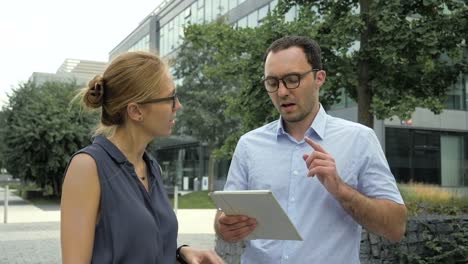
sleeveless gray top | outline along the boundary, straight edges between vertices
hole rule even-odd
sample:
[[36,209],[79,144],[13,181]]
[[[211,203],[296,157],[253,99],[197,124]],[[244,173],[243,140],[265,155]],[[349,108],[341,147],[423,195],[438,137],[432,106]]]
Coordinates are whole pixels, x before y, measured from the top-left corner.
[[93,252],[92,263],[172,263],[176,263],[176,256],[178,223],[164,188],[158,163],[145,152],[144,157],[148,170],[149,191],[146,190],[138,178],[133,166],[116,146],[106,138],[102,136],[97,136],[92,144],[74,154],[85,153],[91,156],[96,161],[101,190],[100,205],[100,218],[96,226]]

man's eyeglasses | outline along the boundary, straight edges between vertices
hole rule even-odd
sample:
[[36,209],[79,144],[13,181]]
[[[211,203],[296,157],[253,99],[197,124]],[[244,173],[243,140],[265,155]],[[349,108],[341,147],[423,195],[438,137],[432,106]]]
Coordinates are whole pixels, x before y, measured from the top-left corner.
[[299,87],[301,79],[305,77],[308,73],[320,71],[320,69],[312,69],[303,73],[294,73],[288,74],[284,76],[281,78],[273,77],[269,77],[265,78],[262,80],[267,91],[267,92],[272,93],[278,90],[280,82],[281,81],[286,88],[289,89],[295,89]]
[[172,109],[175,109],[176,105],[176,101],[178,100],[177,94],[174,92],[173,96],[161,98],[150,99],[140,102],[139,103],[139,104],[143,104],[158,103],[168,101],[172,101]]

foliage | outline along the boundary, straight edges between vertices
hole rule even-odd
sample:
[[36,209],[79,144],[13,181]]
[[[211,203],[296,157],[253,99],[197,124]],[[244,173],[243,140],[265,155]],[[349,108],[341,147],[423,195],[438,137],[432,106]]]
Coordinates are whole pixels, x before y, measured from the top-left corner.
[[[217,146],[224,142],[219,153],[228,156],[232,153],[239,136],[245,132],[279,118],[260,82],[263,72],[263,56],[266,49],[274,40],[286,35],[304,35],[317,39],[322,48],[324,68],[327,72],[327,81],[321,92],[321,103],[326,107],[339,100],[343,92],[358,101],[359,122],[372,127],[374,114],[380,119],[396,116],[406,120],[417,107],[428,108],[436,113],[441,113],[447,90],[461,72],[468,72],[466,45],[465,39],[468,34],[467,6],[463,1],[455,0],[433,1],[370,1],[366,0],[312,1],[284,0],[255,28],[233,28],[218,22],[206,25],[192,25],[186,28],[184,43],[175,66],[179,69],[177,77],[188,76],[179,90],[187,90],[186,113],[193,116],[192,122],[183,122],[182,126],[190,129],[193,134],[205,136],[204,140],[215,140]],[[295,21],[286,21],[284,16],[293,5],[298,6],[299,16]],[[240,121],[239,126],[226,126],[226,120]],[[216,115],[207,115],[204,108],[213,113],[216,108]],[[226,114],[218,124],[214,124],[222,114]],[[208,95],[222,99],[213,102]]]
[[460,73],[468,71],[465,39],[468,34],[467,19],[468,6],[460,0],[430,1],[393,1],[389,2],[371,1],[369,15],[370,30],[369,43],[367,49],[359,51],[357,56],[366,58],[370,69],[378,69],[369,72],[369,81],[372,98],[372,111],[381,119],[397,115],[403,120],[408,119],[416,107],[423,107],[428,108],[435,113],[441,113],[445,99],[445,95]]
[[[235,88],[239,83],[233,71],[225,67],[229,62],[220,63],[224,54],[220,48],[229,49],[231,40],[240,38],[238,32],[234,31],[227,25],[222,22],[216,22],[205,26],[195,25],[190,26],[185,32],[186,40],[182,45],[178,54],[177,62],[174,66],[174,76],[182,81],[178,88],[178,93],[183,105],[183,109],[178,116],[178,120],[176,128],[176,133],[194,136],[202,142],[207,143],[210,150],[220,147],[227,136],[235,132],[239,127],[239,122],[237,118],[226,115],[224,110],[227,108],[228,98],[235,96]],[[229,61],[229,57],[224,60]]]
[[443,189],[439,186],[416,183],[409,184],[399,184],[399,188],[404,200],[410,216],[414,216],[430,214],[453,215],[468,213],[468,196],[458,196]]
[[[399,184],[399,188],[409,212],[409,218],[419,227],[407,229],[406,239],[399,244],[390,245],[391,251],[398,263],[434,264],[443,263],[467,263],[468,259],[468,222],[464,221],[464,214],[468,214],[468,197],[455,194],[447,191],[439,186],[419,183],[410,183],[408,184]],[[438,222],[426,219],[432,219],[433,215],[458,215],[451,220],[447,220]],[[417,218],[417,216],[422,216],[422,218]]]
[[399,251],[395,252],[400,256],[400,263],[422,264],[457,263],[468,263],[468,226],[455,222],[450,224],[451,231],[450,235],[441,235],[437,230],[433,230],[427,226],[420,236],[424,238],[424,248],[423,252],[412,252],[414,251],[404,252]]
[[5,142],[2,136],[4,135],[6,127],[6,120],[5,113],[4,111],[0,111],[0,169],[5,168],[6,164],[5,155]]
[[69,104],[76,92],[76,85],[72,83],[57,83],[49,82],[37,87],[31,83],[21,84],[9,97],[9,103],[3,110],[6,120],[6,126],[2,133],[5,145],[6,167],[11,174],[25,182],[34,182],[43,189],[47,187],[52,188],[54,195],[60,195],[62,177],[69,159],[72,153],[90,143],[90,129],[96,120],[90,114],[82,113],[79,106]]

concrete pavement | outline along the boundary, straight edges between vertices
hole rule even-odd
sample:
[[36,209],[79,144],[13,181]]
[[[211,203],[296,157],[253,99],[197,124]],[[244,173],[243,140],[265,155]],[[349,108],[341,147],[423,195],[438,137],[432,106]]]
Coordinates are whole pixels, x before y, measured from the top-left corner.
[[[36,263],[40,264],[61,263],[60,246],[60,209],[58,205],[36,206],[26,201],[15,195],[10,194],[8,212],[8,224],[4,224],[4,189],[0,187],[0,264],[21,263],[29,264]],[[199,248],[210,249],[214,249],[214,239],[213,220],[216,210],[212,209],[179,209],[177,212],[179,224],[179,243],[187,244],[195,246]]]

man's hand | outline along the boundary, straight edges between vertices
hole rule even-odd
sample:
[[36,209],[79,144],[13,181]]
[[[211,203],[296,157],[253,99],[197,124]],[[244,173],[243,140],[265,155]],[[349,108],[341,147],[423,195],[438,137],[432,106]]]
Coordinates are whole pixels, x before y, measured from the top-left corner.
[[304,153],[303,158],[309,171],[307,176],[312,177],[317,176],[321,183],[322,183],[329,193],[336,197],[339,195],[339,186],[344,183],[338,175],[334,158],[329,154],[317,143],[306,137],[304,139],[315,151],[309,155],[305,154]]
[[230,242],[237,242],[243,239],[249,235],[255,228],[257,223],[255,219],[247,216],[241,215],[235,215],[227,216],[222,212],[218,212],[215,221],[215,230],[218,235],[225,241]]
[[405,233],[406,221],[406,206],[387,199],[370,198],[362,194],[348,185],[339,177],[333,157],[329,154],[318,144],[305,136],[304,140],[315,150],[311,155],[303,155],[308,171],[308,176],[312,177],[317,176],[320,181],[330,194],[334,196],[341,205],[345,211],[349,213],[353,218],[357,222],[369,231],[382,236],[392,241],[400,241]]
[[193,248],[189,247],[183,247],[180,252],[183,256],[188,264],[223,264],[225,263],[214,251],[210,250],[197,250]]

